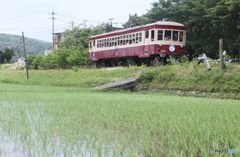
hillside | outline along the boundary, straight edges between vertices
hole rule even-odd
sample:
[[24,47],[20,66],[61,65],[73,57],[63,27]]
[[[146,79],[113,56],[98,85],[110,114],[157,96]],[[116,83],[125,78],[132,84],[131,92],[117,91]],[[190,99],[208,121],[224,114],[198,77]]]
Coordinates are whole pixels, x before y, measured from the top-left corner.
[[[20,52],[22,52],[22,37],[20,36],[8,34],[0,34],[0,51],[2,51],[7,48],[13,48],[17,53],[20,49]],[[42,54],[46,51],[44,50],[48,49],[50,45],[51,47],[51,43],[35,39],[27,38],[26,39],[26,49],[28,54]]]

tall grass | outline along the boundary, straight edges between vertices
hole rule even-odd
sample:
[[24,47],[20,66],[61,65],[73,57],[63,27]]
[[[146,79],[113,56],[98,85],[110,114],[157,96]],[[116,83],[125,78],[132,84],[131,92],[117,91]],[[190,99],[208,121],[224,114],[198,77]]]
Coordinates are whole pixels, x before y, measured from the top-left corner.
[[[140,73],[142,74],[138,83],[138,88],[140,91],[144,90],[149,91],[176,90],[187,91],[192,91],[212,93],[240,93],[240,65],[227,65],[227,68],[224,70],[220,69],[217,65],[213,65],[212,71],[208,71],[205,67],[205,65],[198,65],[194,63],[175,65],[171,65],[163,67],[141,67],[119,68],[88,69],[79,69],[78,71],[70,70],[44,70],[30,71],[30,80],[26,80],[25,73],[26,72],[22,71],[10,70],[9,65],[0,66],[0,82],[5,83],[23,84],[42,85],[65,86],[75,86],[87,88],[88,87],[93,87],[107,83],[125,79],[139,74]],[[239,94],[237,97],[239,98]]]
[[[127,156],[132,157],[136,156],[153,157],[185,157],[210,156],[209,149],[214,148],[219,149],[240,148],[240,136],[239,132],[240,128],[239,122],[240,116],[240,110],[239,101],[235,100],[226,100],[203,98],[183,97],[159,94],[147,94],[113,93],[95,92],[76,88],[40,86],[12,85],[4,84],[0,84],[0,125],[3,130],[0,135],[1,138],[8,137],[13,140],[19,149],[30,156],[94,156],[98,157],[103,156]],[[229,154],[224,153],[217,156],[226,156]]]

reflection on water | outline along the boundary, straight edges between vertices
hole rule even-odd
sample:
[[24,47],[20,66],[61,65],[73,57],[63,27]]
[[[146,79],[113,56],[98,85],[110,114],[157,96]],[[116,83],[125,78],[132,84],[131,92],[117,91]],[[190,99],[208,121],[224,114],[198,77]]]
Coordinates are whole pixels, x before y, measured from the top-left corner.
[[126,153],[114,150],[114,147],[110,147],[102,145],[100,147],[96,144],[92,145],[87,141],[78,141],[80,142],[73,144],[75,145],[69,145],[65,143],[64,143],[58,139],[55,139],[46,143],[46,141],[44,142],[38,139],[33,139],[33,137],[28,138],[22,137],[18,135],[17,136],[11,135],[3,130],[4,129],[0,128],[0,134],[1,138],[0,145],[0,157],[55,157],[101,157],[130,156]]

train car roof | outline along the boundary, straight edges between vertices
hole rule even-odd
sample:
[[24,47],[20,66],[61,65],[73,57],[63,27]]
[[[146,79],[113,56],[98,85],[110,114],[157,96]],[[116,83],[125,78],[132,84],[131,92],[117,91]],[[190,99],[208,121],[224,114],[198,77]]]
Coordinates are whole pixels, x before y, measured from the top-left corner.
[[136,31],[146,28],[150,28],[156,26],[170,26],[178,28],[182,28],[186,27],[182,24],[177,22],[167,21],[160,21],[153,23],[149,24],[136,27],[131,28],[123,29],[116,31],[111,32],[97,35],[91,37],[90,39],[97,39],[107,37],[111,35],[117,35],[133,31],[133,32]]

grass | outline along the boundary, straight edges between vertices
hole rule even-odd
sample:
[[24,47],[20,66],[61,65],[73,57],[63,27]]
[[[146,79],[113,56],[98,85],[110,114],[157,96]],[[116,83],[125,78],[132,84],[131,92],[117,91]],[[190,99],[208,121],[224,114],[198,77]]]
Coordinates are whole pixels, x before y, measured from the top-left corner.
[[69,70],[37,70],[39,71],[31,70],[30,73],[30,80],[26,80],[24,71],[10,70],[13,69],[10,65],[0,65],[0,82],[3,83],[26,84],[37,85],[66,86],[75,86],[85,88],[93,87],[107,83],[125,79],[139,74],[140,73],[142,74],[138,83],[137,89],[140,91],[185,91],[203,93],[221,93],[220,97],[223,97],[228,93],[225,97],[240,98],[239,92],[240,92],[240,65],[231,65],[229,64],[225,70],[220,69],[217,65],[211,65],[213,66],[211,71],[208,71],[205,67],[205,65],[198,65],[193,62],[193,63],[177,65],[173,65],[162,67],[135,67],[125,68],[81,69],[77,70],[79,71]]
[[25,72],[21,70],[19,71],[6,69],[2,70],[0,70],[0,82],[5,83],[21,84],[40,85],[64,86],[76,86],[84,88],[90,87],[94,87],[105,83],[121,80],[136,75],[140,68],[134,67],[131,68],[127,68],[103,69],[79,69],[78,71],[70,70],[31,70],[29,71],[30,79],[26,80]]
[[[132,157],[136,156],[153,157],[185,157],[210,156],[209,151],[210,148],[223,149],[240,149],[240,137],[239,130],[240,108],[238,100],[230,100],[173,96],[165,94],[116,93],[102,92],[96,92],[74,87],[63,87],[20,85],[0,84],[0,125],[2,129],[0,136],[1,140],[8,136],[17,147],[29,156],[94,156],[98,157],[115,156],[115,157],[122,156]],[[216,156],[232,156],[226,153],[213,155]],[[7,156],[8,152],[1,152]],[[0,143],[0,152],[1,150],[1,141]]]
[[198,65],[195,63],[188,64],[184,64],[171,66],[167,66],[162,68],[154,68],[145,72],[141,77],[138,86],[139,90],[161,91],[162,90],[171,90],[192,91],[212,93],[240,93],[240,72],[239,74],[240,66],[238,65],[227,65],[227,68],[223,70],[218,67],[218,65],[211,65],[213,66],[211,71],[208,71],[205,67],[205,65]]

